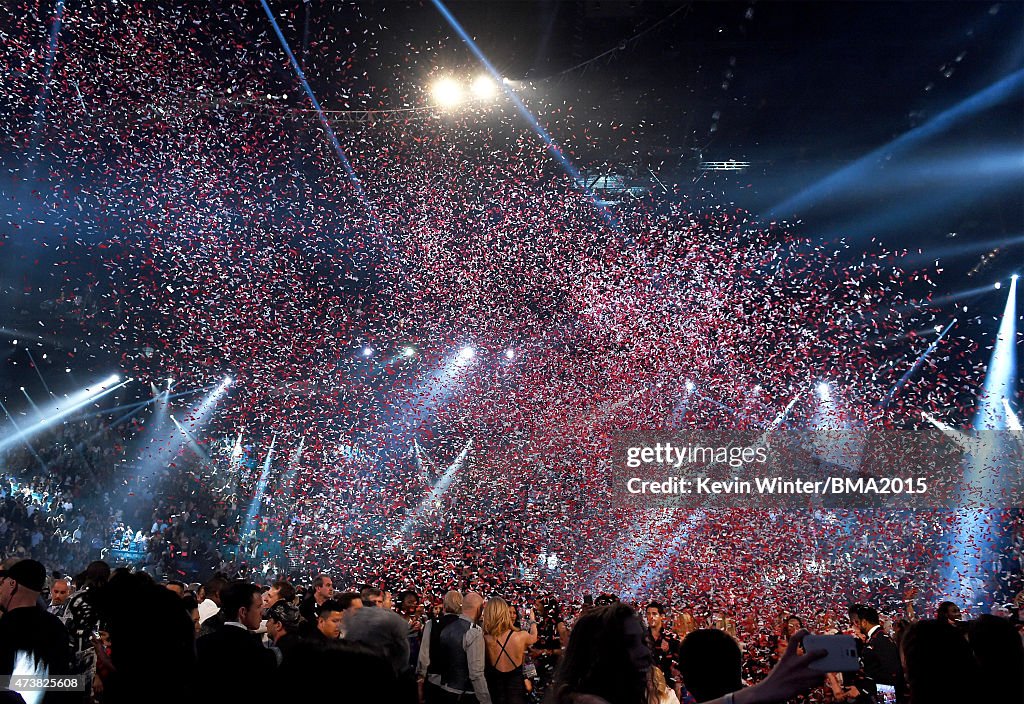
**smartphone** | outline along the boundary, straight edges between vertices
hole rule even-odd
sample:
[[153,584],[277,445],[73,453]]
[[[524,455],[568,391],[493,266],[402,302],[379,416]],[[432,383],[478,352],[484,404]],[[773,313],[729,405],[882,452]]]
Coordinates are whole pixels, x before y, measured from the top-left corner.
[[808,666],[813,669],[824,672],[853,672],[858,670],[860,666],[855,637],[848,635],[808,635],[803,638],[803,647],[806,652],[824,650],[828,653],[825,657],[814,662]]
[[876,686],[876,701],[879,704],[896,704],[896,696],[895,687],[891,685],[884,685],[880,684]]

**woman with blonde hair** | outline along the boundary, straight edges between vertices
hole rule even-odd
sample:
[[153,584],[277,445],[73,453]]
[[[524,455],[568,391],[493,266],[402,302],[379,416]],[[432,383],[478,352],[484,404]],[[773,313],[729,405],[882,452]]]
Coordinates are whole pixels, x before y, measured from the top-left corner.
[[650,681],[648,689],[649,695],[649,704],[679,704],[679,700],[674,690],[670,689],[667,684],[664,674],[659,667],[650,667]]
[[691,632],[697,630],[698,626],[692,614],[687,611],[682,610],[678,611],[673,625],[673,629],[677,636],[682,640]]
[[528,612],[524,630],[515,630],[511,610],[508,603],[502,598],[491,598],[486,604],[483,611],[482,622],[485,638],[486,658],[485,675],[491,699],[494,704],[527,704],[527,697],[523,672],[523,662],[528,647],[538,640],[537,628],[532,609]]

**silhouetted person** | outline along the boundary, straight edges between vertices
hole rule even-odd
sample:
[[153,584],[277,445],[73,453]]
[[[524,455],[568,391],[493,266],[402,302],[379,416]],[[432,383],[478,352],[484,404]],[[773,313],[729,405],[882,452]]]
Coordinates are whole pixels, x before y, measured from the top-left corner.
[[980,671],[977,663],[966,640],[958,629],[952,628],[947,620],[922,620],[910,626],[901,641],[901,652],[911,704],[946,704],[950,702],[981,702],[979,689]]
[[195,667],[195,627],[190,604],[165,587],[157,584],[145,573],[116,573],[109,582],[96,590],[93,600],[101,620],[106,625],[110,644],[109,661],[102,663],[103,687],[103,703],[110,704],[137,702],[173,702],[186,701],[194,694],[192,673]]
[[225,624],[216,632],[203,636],[197,641],[198,669],[198,695],[201,700],[213,702],[234,701],[257,701],[266,693],[261,681],[276,668],[276,658],[268,648],[264,647],[255,633],[262,620],[262,597],[260,589],[256,585],[242,581],[234,581],[221,591],[221,608],[225,615]]
[[723,631],[716,629],[701,629],[689,633],[682,642],[679,652],[680,670],[686,690],[699,702],[705,702],[738,690],[742,687],[741,675],[742,655],[739,646],[733,638]]

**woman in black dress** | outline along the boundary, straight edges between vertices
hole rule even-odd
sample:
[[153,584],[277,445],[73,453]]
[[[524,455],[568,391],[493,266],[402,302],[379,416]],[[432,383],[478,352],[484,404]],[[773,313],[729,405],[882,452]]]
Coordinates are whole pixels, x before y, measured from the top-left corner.
[[530,613],[525,624],[526,630],[515,629],[509,604],[502,598],[491,598],[485,606],[482,619],[485,638],[486,658],[485,675],[491,699],[494,704],[527,704],[527,695],[524,681],[523,664],[527,648],[537,641],[537,626]]

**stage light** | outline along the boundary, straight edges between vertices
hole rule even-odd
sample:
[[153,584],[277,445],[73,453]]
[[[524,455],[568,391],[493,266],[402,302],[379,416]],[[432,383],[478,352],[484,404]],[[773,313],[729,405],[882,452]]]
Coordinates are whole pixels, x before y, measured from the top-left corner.
[[[512,105],[530,126],[534,132],[546,145],[550,153],[562,167],[566,173],[578,185],[581,178],[580,172],[559,145],[514,91],[505,87],[504,91]],[[432,3],[479,61],[496,84],[501,80],[501,75],[479,47],[473,38],[458,21],[442,0],[432,0]],[[605,223],[615,229],[619,229],[618,223],[611,213],[602,203],[594,192],[584,186],[584,192],[598,211]]]
[[512,348],[508,349],[504,352],[504,356],[509,360],[513,360],[515,357],[515,352]]
[[450,78],[443,78],[435,81],[431,88],[431,94],[434,100],[440,107],[448,109],[456,107],[463,100],[462,88],[456,81]]
[[1016,395],[1017,366],[1016,353],[1016,279],[1011,279],[1011,284],[988,367],[981,397],[973,422],[977,450],[967,455],[964,461],[964,480],[976,505],[968,507],[959,514],[951,537],[948,566],[943,575],[943,592],[969,601],[980,596],[980,588],[992,559],[1000,548],[1001,537],[996,537],[999,531],[986,532],[1001,522],[992,506],[996,505],[987,497],[997,497],[1008,489],[1006,477],[1010,477],[1016,469],[1015,451],[1000,431],[1011,429],[1019,420],[1011,411],[1006,400]]
[[122,382],[118,374],[113,374],[100,382],[56,401],[43,409],[39,409],[40,420],[28,428],[17,429],[15,433],[0,440],[0,450],[5,448],[28,437],[37,432],[53,425],[58,421],[96,401],[106,395],[130,382],[130,378]]
[[693,392],[696,388],[696,387],[695,383],[691,380],[687,380],[685,383],[685,387],[688,392]]
[[365,357],[371,357],[374,351],[373,348],[369,346],[365,346],[362,350],[362,356]]
[[473,359],[475,356],[475,350],[469,346],[465,346],[459,351],[458,358],[461,361],[467,361]]
[[233,381],[232,377],[228,376],[226,376],[223,381],[220,387],[221,390],[225,389],[230,385],[234,382]]
[[497,95],[497,87],[492,79],[487,75],[482,74],[472,81],[471,89],[474,97],[479,100],[491,100]]
[[416,354],[416,350],[411,347],[405,347],[402,352],[402,356],[406,358],[411,358]]
[[995,281],[994,288],[997,290],[1001,289],[1001,282],[997,281],[996,283]]
[[1017,374],[1016,343],[1016,295],[1017,281],[1014,277],[1011,282],[988,368],[981,398],[974,424],[975,430],[999,430],[1005,428],[1002,399],[1014,397]]
[[436,506],[447,491],[466,462],[473,445],[474,438],[470,437],[466,445],[455,459],[438,479],[427,496],[422,499],[414,511],[407,516],[399,532],[390,539],[387,544],[389,549],[393,549],[398,546],[405,537],[414,529],[424,513],[432,506]]
[[1019,278],[1019,276],[1018,274],[1014,274],[1010,277],[1013,282],[1017,282]]
[[831,399],[831,394],[829,385],[825,382],[819,382],[816,387],[816,391],[819,397],[823,401],[827,401]]

